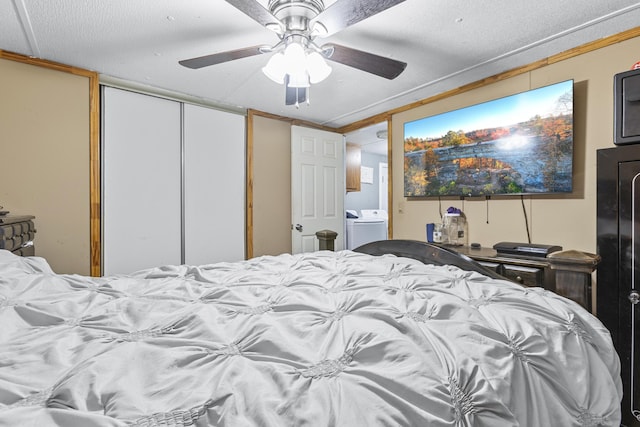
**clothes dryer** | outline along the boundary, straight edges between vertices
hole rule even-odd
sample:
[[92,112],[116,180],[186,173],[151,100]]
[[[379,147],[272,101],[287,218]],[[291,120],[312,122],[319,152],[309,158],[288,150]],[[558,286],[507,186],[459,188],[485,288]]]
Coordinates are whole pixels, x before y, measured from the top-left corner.
[[346,227],[346,241],[347,249],[351,250],[370,242],[388,239],[388,215],[386,211],[377,209],[369,210],[362,209],[358,218],[347,218]]

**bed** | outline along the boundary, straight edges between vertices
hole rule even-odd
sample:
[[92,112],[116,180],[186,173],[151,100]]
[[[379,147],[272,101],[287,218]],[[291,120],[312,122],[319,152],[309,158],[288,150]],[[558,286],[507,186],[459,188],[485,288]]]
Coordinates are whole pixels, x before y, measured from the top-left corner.
[[620,364],[608,332],[599,321],[576,303],[539,288],[526,288],[498,277],[466,257],[424,242],[387,241],[368,244],[354,251],[324,251],[294,255],[265,256],[234,263],[164,266],[127,275],[97,278],[55,274],[43,258],[19,256],[0,250],[0,426],[493,426],[618,426],[620,422]]

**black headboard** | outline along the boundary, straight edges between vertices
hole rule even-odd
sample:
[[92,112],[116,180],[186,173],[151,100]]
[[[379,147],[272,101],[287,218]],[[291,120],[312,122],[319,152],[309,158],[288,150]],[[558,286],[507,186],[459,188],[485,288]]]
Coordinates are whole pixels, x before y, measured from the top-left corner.
[[425,242],[413,240],[385,240],[368,243],[353,250],[356,252],[378,256],[388,254],[416,259],[426,264],[443,265],[454,265],[464,270],[473,271],[478,272],[487,276],[498,279],[508,280],[503,276],[483,266],[465,255],[461,254],[450,248]]

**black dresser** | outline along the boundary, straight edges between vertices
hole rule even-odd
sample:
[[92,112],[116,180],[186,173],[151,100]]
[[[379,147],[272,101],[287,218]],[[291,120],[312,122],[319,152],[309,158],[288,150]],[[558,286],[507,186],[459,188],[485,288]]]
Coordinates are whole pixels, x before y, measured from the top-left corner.
[[640,206],[640,144],[635,144],[597,150],[597,245],[602,261],[597,271],[597,315],[609,330],[621,361],[621,373],[624,389],[622,405],[623,414],[622,427],[640,427],[640,309]]
[[35,255],[34,239],[36,231],[35,226],[33,221],[35,217],[28,215],[5,215],[0,217],[0,249],[5,249],[11,251],[17,255],[24,256],[31,256]]

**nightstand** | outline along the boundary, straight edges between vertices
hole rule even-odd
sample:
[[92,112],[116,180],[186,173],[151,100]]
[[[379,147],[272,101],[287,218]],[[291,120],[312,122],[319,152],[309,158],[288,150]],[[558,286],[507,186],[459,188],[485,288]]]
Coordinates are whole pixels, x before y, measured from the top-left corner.
[[600,260],[599,255],[572,250],[554,252],[545,257],[508,255],[500,254],[494,249],[482,247],[478,248],[463,246],[452,246],[451,248],[458,252],[468,256],[488,268],[509,279],[528,287],[541,287],[573,300],[577,302],[591,312],[592,300],[591,291],[592,281],[591,274],[595,269]]
[[36,217],[29,215],[5,215],[0,217],[0,249],[5,249],[13,252],[14,254],[22,256],[35,256],[35,249],[33,241],[35,236],[36,231],[33,220]]

